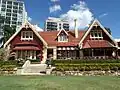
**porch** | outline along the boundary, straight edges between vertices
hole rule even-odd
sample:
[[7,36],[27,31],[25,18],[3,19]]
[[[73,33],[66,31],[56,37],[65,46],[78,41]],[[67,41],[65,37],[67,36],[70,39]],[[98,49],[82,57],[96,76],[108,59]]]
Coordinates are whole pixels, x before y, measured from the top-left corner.
[[80,50],[83,52],[83,57],[82,55],[83,59],[110,59],[117,58],[117,52],[116,48],[91,48],[93,49],[89,48],[87,49]]
[[40,59],[41,62],[42,58],[42,49],[41,51],[38,47],[34,46],[16,46],[13,48],[11,53],[14,52],[15,52],[15,58],[18,59],[26,60],[31,59],[33,60]]

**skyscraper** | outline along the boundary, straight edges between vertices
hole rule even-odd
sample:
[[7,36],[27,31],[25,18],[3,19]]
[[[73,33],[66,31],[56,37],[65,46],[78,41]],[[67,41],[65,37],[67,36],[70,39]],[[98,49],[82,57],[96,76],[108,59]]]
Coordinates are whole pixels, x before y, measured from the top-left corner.
[[[0,0],[0,15],[4,17],[5,19],[6,20],[2,23],[0,24],[3,25],[4,25],[12,27],[16,29],[17,31],[19,27],[26,21],[27,17],[27,12],[25,10],[25,6],[23,1],[21,0]],[[3,42],[1,39],[3,36],[3,32],[1,27],[0,30],[0,48]]]
[[17,29],[16,30],[24,23],[27,18],[27,14],[25,10],[25,6],[23,1],[17,0],[0,0],[0,15],[1,13],[2,17],[3,15],[6,20],[4,23],[4,25],[8,25],[13,27]]
[[59,18],[49,17],[48,18],[45,23],[45,31],[54,31],[52,30],[56,31],[55,30],[57,31],[63,29],[67,31],[69,31],[69,25],[68,21],[63,20]]

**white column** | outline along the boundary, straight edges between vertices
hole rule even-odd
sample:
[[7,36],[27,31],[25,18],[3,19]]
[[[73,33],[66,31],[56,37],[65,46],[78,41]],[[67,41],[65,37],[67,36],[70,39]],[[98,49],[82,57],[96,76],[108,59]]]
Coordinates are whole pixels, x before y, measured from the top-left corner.
[[57,49],[55,47],[53,50],[53,59],[55,60],[57,57]]
[[30,59],[32,59],[32,51],[30,51]]
[[22,50],[20,50],[20,58],[22,58]]
[[34,51],[34,59],[36,59],[36,51]]
[[94,57],[94,53],[92,48],[92,57]]
[[47,49],[48,48],[44,47],[42,53],[43,51],[43,57],[41,63],[45,63],[47,58]]

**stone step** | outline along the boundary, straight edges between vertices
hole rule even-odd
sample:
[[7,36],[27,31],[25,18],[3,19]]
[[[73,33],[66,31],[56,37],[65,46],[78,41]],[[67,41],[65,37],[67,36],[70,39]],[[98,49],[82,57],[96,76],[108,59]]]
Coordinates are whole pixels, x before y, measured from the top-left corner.
[[31,65],[25,68],[24,73],[35,73],[46,72],[47,65],[43,64],[45,65],[41,64],[37,65],[39,64],[35,65],[32,65],[31,63]]

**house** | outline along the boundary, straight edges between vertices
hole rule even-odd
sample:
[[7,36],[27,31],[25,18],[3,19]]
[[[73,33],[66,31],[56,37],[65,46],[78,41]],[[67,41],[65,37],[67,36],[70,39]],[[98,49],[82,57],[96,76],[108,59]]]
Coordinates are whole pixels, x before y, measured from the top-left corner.
[[75,22],[75,30],[71,31],[66,31],[63,29],[62,29],[59,31],[49,31],[37,32],[35,27],[31,24],[28,22],[27,22],[11,37],[10,38],[4,45],[4,49],[5,47],[8,51],[8,55],[15,53],[16,58],[19,59],[19,58],[24,59],[39,59],[44,63],[49,56],[52,56],[54,60],[55,59],[72,59],[91,58],[108,58],[117,56],[117,44],[112,37],[108,32],[101,24],[96,18],[89,26],[87,30],[78,30],[76,24],[76,19]]
[[118,48],[117,53],[119,59],[120,57],[120,39],[115,39],[115,40],[117,43]]

